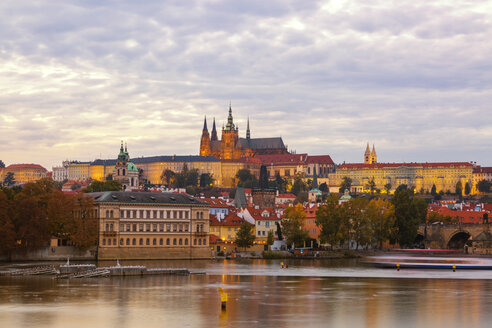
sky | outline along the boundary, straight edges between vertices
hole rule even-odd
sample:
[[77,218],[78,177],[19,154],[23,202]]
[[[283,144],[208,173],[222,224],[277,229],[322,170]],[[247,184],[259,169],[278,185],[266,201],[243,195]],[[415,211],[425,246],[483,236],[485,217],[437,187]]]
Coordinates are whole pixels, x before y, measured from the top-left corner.
[[198,154],[203,120],[206,115],[210,127],[214,116],[219,129],[226,120],[230,101],[240,135],[245,136],[246,121],[249,116],[252,137],[282,137],[289,149],[298,153],[329,154],[336,163],[361,162],[367,143],[375,144],[379,162],[421,162],[476,161],[479,165],[492,166],[492,1],[406,1],[368,0],[356,1],[219,0],[179,1],[42,1],[2,0],[0,7],[0,157],[7,165],[17,163],[38,163],[49,169],[66,159],[87,161],[99,158],[116,158],[121,140],[127,141],[130,157]]

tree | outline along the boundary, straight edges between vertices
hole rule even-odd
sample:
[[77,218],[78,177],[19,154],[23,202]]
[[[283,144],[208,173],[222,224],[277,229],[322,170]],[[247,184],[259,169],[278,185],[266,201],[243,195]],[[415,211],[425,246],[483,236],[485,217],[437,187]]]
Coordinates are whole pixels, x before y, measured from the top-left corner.
[[83,190],[83,192],[88,193],[94,192],[113,191],[121,191],[122,189],[122,184],[118,181],[114,180],[110,180],[108,181],[93,181],[88,187]]
[[489,193],[492,185],[492,183],[484,179],[478,182],[477,187],[479,191],[479,192],[484,193]]
[[13,172],[7,172],[3,181],[3,185],[9,187],[15,184],[16,182],[15,177]]
[[469,182],[468,181],[465,185],[465,187],[464,191],[465,195],[469,195],[471,192],[471,187]]
[[420,223],[424,223],[427,215],[427,203],[422,198],[412,198],[412,194],[410,190],[402,188],[396,191],[392,201],[395,208],[395,240],[402,246],[412,246],[417,234],[418,226]]
[[327,185],[326,182],[323,182],[323,183],[319,185],[319,190],[323,192],[328,192],[329,190]]
[[236,234],[235,242],[237,246],[242,248],[245,249],[252,246],[253,245],[256,238],[254,234],[253,226],[247,222],[244,222],[240,227],[237,233]]
[[381,199],[372,199],[369,203],[367,209],[367,216],[369,220],[371,226],[372,232],[372,240],[373,244],[376,244],[378,248],[382,249],[383,242],[389,240],[393,233],[394,223],[394,205],[390,201]]
[[365,187],[366,187],[366,189],[370,190],[371,195],[373,195],[376,188],[376,184],[374,178],[375,177],[371,178],[368,182]]
[[344,193],[346,189],[347,190],[351,191],[350,190],[352,183],[352,179],[349,177],[343,177],[342,182],[341,182],[339,191],[340,193]]
[[168,186],[170,186],[172,182],[174,177],[175,177],[175,173],[171,170],[167,169],[164,169],[162,173],[160,178],[162,183]]
[[259,184],[260,189],[268,189],[269,187],[268,175],[266,166],[265,165],[261,165],[260,169],[260,173]]
[[347,229],[345,207],[339,205],[340,196],[333,194],[327,198],[325,203],[319,207],[316,213],[316,223],[320,228],[320,239],[322,243],[330,243],[332,250],[334,245],[338,245],[343,242],[346,238]]
[[108,174],[105,178],[105,181],[108,181],[113,180],[113,175],[112,174]]
[[98,236],[98,223],[94,206],[94,202],[92,198],[82,193],[76,195],[73,200],[73,217],[67,229],[71,240],[80,250],[85,250],[97,244]]
[[281,192],[285,192],[287,187],[288,181],[282,178],[281,179],[280,173],[279,175],[278,171],[275,177],[275,182],[277,190],[278,190]]
[[254,177],[249,169],[240,169],[236,174],[236,178],[240,179],[239,180],[238,184],[240,184],[240,186],[244,185],[246,182],[252,180]]
[[369,244],[372,232],[370,222],[366,213],[366,210],[368,203],[367,199],[359,197],[350,199],[346,204],[345,202],[347,217],[347,222],[349,229],[350,239],[356,241],[356,249],[358,249],[359,245],[365,245]]
[[0,252],[10,251],[15,247],[16,237],[15,228],[11,218],[12,218],[12,205],[6,193],[2,190],[0,190]]
[[0,168],[5,168],[5,165],[3,161],[1,159],[0,161]]
[[297,196],[300,192],[307,191],[307,186],[305,182],[304,183],[302,174],[296,174],[294,178],[294,182],[293,185],[291,192]]
[[388,183],[384,185],[384,189],[387,195],[389,195],[392,187],[391,183]]
[[274,234],[275,233],[271,230],[269,230],[267,236],[267,242],[266,242],[268,246],[274,245],[273,244],[275,239]]
[[298,204],[294,207],[288,207],[284,213],[282,221],[283,232],[287,240],[287,244],[296,246],[303,245],[305,240],[310,237],[309,236],[308,232],[302,229],[304,225],[304,221],[306,217],[302,204]]
[[456,194],[461,196],[462,194],[463,189],[461,181],[458,181],[455,188],[455,192]]
[[200,176],[200,187],[206,187],[213,186],[214,180],[212,174],[208,173],[202,173]]
[[48,230],[51,236],[55,236],[59,238],[66,238],[68,233],[68,227],[70,223],[73,218],[73,197],[66,195],[59,190],[55,190],[51,195],[48,201],[47,208]]
[[431,190],[431,194],[432,196],[436,196],[437,195],[437,191],[436,186],[437,185],[433,184]]

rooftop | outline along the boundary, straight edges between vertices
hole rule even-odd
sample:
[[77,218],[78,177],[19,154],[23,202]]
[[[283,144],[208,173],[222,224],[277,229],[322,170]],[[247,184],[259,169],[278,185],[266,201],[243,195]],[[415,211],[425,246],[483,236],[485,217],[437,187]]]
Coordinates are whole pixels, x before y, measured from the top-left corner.
[[210,205],[206,202],[198,199],[186,194],[182,194],[167,192],[158,193],[150,192],[134,192],[112,191],[108,191],[106,192],[97,192],[88,194],[94,199],[96,203],[124,203],[147,204],[168,204],[191,205]]

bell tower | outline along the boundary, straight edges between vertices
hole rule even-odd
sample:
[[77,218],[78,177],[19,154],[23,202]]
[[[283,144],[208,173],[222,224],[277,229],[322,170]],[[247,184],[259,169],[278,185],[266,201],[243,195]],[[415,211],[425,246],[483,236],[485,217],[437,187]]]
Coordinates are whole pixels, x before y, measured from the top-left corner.
[[238,128],[234,125],[232,113],[231,105],[230,103],[229,109],[229,113],[226,126],[222,128],[221,149],[221,159],[237,159],[241,157],[241,152],[236,150],[236,145],[238,141]]
[[371,153],[369,145],[369,143],[367,143],[367,145],[364,155],[364,164],[370,164],[371,162]]
[[377,155],[376,153],[374,143],[373,146],[371,154],[370,158],[371,156],[370,162],[371,160],[371,164],[377,163]]

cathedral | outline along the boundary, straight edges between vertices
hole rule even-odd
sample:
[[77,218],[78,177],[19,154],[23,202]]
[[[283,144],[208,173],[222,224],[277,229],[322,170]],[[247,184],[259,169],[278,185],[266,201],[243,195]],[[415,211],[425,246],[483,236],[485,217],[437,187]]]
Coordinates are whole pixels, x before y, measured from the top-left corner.
[[372,152],[369,147],[369,143],[367,143],[366,152],[365,150],[364,157],[364,164],[372,164],[377,163],[377,155],[376,153],[374,143],[373,145]]
[[201,138],[200,151],[200,156],[214,156],[219,159],[239,159],[243,157],[252,157],[256,155],[285,154],[289,154],[281,137],[265,138],[251,138],[249,123],[249,118],[247,125],[246,138],[240,138],[238,128],[233,122],[233,119],[231,106],[229,106],[229,113],[226,125],[222,127],[222,133],[220,141],[218,138],[214,119],[211,135],[209,135],[206,118],[205,119]]

